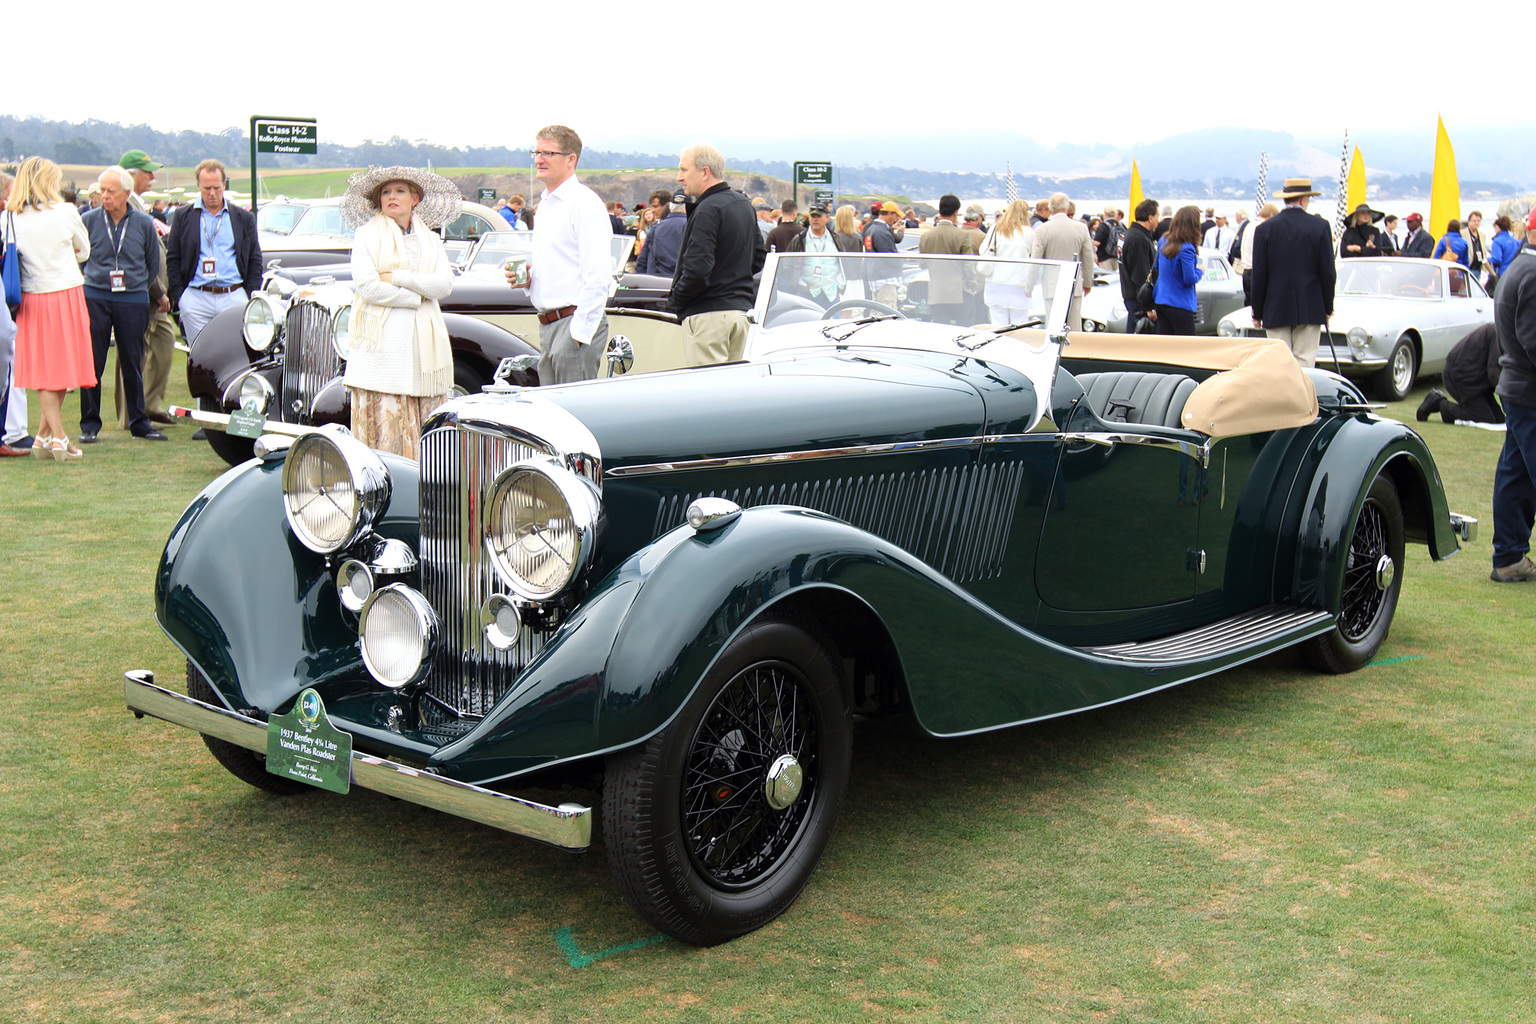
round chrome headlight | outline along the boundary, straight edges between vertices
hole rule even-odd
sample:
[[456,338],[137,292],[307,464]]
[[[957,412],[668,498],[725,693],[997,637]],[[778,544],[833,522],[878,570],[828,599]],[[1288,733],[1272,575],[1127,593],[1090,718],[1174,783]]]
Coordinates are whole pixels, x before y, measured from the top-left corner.
[[337,573],[336,584],[340,600],[344,608],[355,613],[361,610],[373,593],[375,584],[372,573],[366,563],[356,559],[348,559],[342,563]]
[[239,391],[239,404],[243,408],[253,400],[258,411],[265,412],[273,395],[273,390],[270,384],[263,378],[253,373],[248,375],[242,380]]
[[352,308],[350,304],[339,308],[332,317],[332,345],[340,359],[347,360],[350,349],[350,321],[352,313]]
[[271,346],[278,336],[280,321],[272,305],[265,296],[257,294],[245,305],[243,324],[243,334],[246,344],[255,351],[264,352]]
[[388,472],[379,456],[341,427],[331,426],[301,437],[290,447],[285,461],[282,478],[285,515],[295,535],[309,550],[328,555],[349,545],[371,527],[387,504],[392,490]]
[[602,505],[593,484],[549,459],[520,463],[503,472],[492,485],[486,503],[486,547],[495,570],[517,595],[532,602],[555,598],[576,579],[589,562],[597,542]]
[[1358,358],[1366,353],[1370,339],[1368,332],[1362,327],[1357,326],[1350,329],[1347,333],[1347,340],[1351,353]]
[[423,677],[428,666],[428,658],[438,636],[439,620],[426,599],[419,593],[400,584],[394,584],[374,592],[362,608],[359,621],[360,649],[365,666],[373,677],[384,686],[397,689],[415,683]]

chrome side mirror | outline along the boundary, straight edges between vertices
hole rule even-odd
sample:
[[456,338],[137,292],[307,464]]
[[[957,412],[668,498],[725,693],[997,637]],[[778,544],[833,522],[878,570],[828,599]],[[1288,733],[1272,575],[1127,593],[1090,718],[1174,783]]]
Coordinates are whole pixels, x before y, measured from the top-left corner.
[[633,365],[635,356],[632,342],[625,335],[616,334],[609,339],[606,351],[611,376],[622,375],[630,371]]

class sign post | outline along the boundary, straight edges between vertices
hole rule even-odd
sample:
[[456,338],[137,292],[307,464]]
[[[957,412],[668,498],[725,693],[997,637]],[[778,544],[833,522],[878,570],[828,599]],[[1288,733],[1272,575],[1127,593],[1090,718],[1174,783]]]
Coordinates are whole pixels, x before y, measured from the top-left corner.
[[255,115],[250,118],[251,185],[250,208],[254,212],[258,205],[257,156],[261,153],[313,155],[317,153],[318,141],[317,124],[314,118]]

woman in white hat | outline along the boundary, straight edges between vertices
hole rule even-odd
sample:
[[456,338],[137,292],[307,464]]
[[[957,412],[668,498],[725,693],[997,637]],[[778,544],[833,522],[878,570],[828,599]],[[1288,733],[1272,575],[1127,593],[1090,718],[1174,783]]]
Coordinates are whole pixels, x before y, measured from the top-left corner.
[[415,459],[424,419],[449,396],[454,372],[449,338],[438,303],[452,290],[452,272],[436,229],[457,216],[462,198],[456,186],[438,175],[412,167],[372,167],[351,177],[341,207],[343,218],[357,226],[350,263],[356,292],[352,314],[350,345],[343,382],[350,388],[352,433],[370,446]]

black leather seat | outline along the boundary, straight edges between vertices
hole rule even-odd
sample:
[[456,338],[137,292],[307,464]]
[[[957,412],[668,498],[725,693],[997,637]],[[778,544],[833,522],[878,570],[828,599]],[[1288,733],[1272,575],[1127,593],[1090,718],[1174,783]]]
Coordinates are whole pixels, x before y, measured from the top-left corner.
[[1134,371],[1111,371],[1074,375],[1087,394],[1083,400],[1102,420],[1112,423],[1148,424],[1176,428],[1182,427],[1181,416],[1185,404],[1198,383],[1186,375]]

